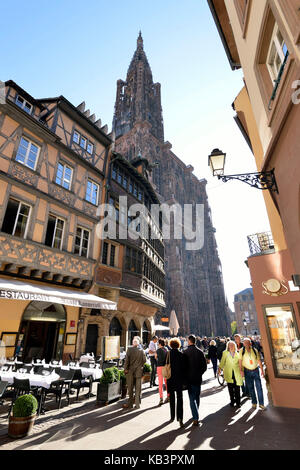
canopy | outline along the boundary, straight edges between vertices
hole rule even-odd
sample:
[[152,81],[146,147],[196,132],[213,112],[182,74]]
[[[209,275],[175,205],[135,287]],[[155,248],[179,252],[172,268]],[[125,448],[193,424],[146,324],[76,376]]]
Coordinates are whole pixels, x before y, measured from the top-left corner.
[[165,331],[170,330],[170,328],[162,325],[154,325],[153,330],[156,331]]
[[95,309],[113,310],[117,310],[117,305],[115,302],[93,295],[83,292],[72,290],[49,287],[45,285],[25,283],[13,280],[0,279],[0,299],[20,300],[29,301],[35,301],[48,302],[77,307],[83,307]]
[[171,312],[169,325],[171,333],[175,336],[177,336],[178,332],[178,331],[180,327],[176,314],[175,310],[172,310]]

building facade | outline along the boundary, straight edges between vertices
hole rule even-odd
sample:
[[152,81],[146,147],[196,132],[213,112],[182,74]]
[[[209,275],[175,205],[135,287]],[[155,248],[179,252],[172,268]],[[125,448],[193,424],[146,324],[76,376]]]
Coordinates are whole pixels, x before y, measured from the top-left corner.
[[[4,85],[4,99],[0,107],[0,300],[1,314],[0,329],[1,339],[7,358],[17,355],[24,360],[31,360],[35,357],[47,359],[65,359],[76,354],[76,340],[82,306],[99,307],[99,298],[89,294],[93,285],[94,272],[101,248],[96,232],[98,221],[97,208],[104,197],[104,176],[112,142],[105,127],[101,128],[100,122],[83,109],[84,105],[76,108],[66,98],[36,99],[11,80]],[[100,306],[109,309],[113,305],[109,301]]]
[[248,288],[234,295],[234,305],[235,317],[237,324],[237,332],[245,336],[250,335],[259,335],[259,328],[254,297],[252,288]]
[[299,78],[300,63],[299,40],[300,22],[298,2],[291,0],[252,0],[234,1],[210,0],[209,3],[231,65],[233,69],[243,67],[245,86],[233,102],[238,123],[248,143],[250,142],[258,170],[263,172],[274,170],[277,185],[270,191],[264,191],[264,198],[272,231],[248,236],[250,254],[247,263],[250,271],[271,391],[274,405],[299,408],[300,376],[300,338],[299,247],[299,167],[297,160],[299,151],[298,124],[300,118],[299,97]]
[[[101,336],[120,336],[120,346],[124,348],[131,344],[134,336],[139,336],[144,345],[148,346],[154,327],[154,316],[165,307],[164,295],[165,291],[164,246],[160,225],[151,217],[150,210],[151,205],[160,203],[151,184],[151,167],[146,159],[140,158],[130,162],[114,151],[108,169],[105,200],[108,211],[107,217],[102,222],[104,234],[100,257],[96,269],[94,283],[94,292],[117,303],[117,311],[101,311],[85,309],[82,315],[82,336],[87,340],[81,342],[81,354],[87,349],[95,354],[101,352]],[[131,210],[137,204],[141,205],[141,213],[137,214]],[[108,234],[109,227],[116,232]]]
[[153,165],[153,184],[160,202],[171,206],[176,204],[183,208],[185,204],[192,204],[194,209],[197,204],[203,205],[204,246],[195,250],[186,250],[186,238],[165,240],[166,308],[163,312],[164,318],[169,318],[172,310],[176,312],[180,327],[179,334],[195,333],[209,336],[214,334],[227,335],[230,330],[230,322],[228,318],[221,266],[215,238],[215,230],[212,223],[211,214],[206,191],[206,179],[199,180],[193,173],[193,166],[185,165],[172,151],[172,145],[164,140],[164,132],[161,101],[161,88],[159,83],[154,83],[151,70],[143,46],[143,40],[140,33],[137,42],[137,47],[128,69],[126,80],[118,80],[113,129],[116,135],[116,150],[130,162],[135,160],[140,153]]

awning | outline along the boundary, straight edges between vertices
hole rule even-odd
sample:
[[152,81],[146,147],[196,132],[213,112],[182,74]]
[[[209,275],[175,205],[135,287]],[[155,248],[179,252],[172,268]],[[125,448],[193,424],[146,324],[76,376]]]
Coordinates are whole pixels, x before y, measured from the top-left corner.
[[29,301],[35,301],[48,302],[77,307],[82,307],[96,309],[113,310],[117,310],[117,304],[114,302],[85,292],[56,288],[35,284],[24,283],[19,281],[0,279],[0,299],[20,300]]

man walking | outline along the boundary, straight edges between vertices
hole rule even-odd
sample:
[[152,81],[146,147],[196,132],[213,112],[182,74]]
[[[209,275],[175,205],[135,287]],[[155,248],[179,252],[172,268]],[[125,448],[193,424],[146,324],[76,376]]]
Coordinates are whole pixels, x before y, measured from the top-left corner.
[[155,356],[156,356],[158,344],[157,346],[158,339],[157,335],[153,337],[149,344],[149,352],[148,352],[150,359],[151,367],[152,371],[151,372],[150,383],[150,387],[158,385],[155,383],[157,368],[157,361]]
[[183,353],[186,360],[187,374],[188,390],[191,410],[193,418],[193,425],[198,427],[199,423],[199,413],[200,397],[202,380],[202,376],[207,369],[207,365],[205,357],[202,351],[195,345],[196,339],[194,335],[190,335],[188,338],[188,347]]
[[127,349],[125,361],[124,366],[124,371],[126,375],[126,379],[128,390],[129,398],[128,403],[123,405],[123,408],[132,409],[134,401],[134,388],[135,390],[135,408],[139,409],[141,400],[141,390],[142,386],[141,384],[143,372],[143,368],[146,361],[146,357],[144,351],[138,347],[140,343],[138,339],[133,339],[132,346]]
[[239,364],[240,370],[242,377],[245,377],[246,388],[247,388],[251,397],[252,403],[252,408],[257,408],[257,395],[260,409],[265,410],[264,399],[261,381],[260,376],[259,367],[261,371],[261,376],[264,377],[264,373],[262,364],[259,353],[256,349],[251,346],[251,341],[249,338],[245,338],[243,342],[243,347],[239,353]]

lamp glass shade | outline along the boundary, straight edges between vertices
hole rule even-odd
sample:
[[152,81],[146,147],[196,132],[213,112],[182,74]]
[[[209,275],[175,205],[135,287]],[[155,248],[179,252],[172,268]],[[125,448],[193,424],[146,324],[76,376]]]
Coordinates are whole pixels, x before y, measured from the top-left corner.
[[209,157],[209,165],[211,169],[213,176],[220,176],[224,175],[224,171],[226,154],[221,151],[218,149],[214,149]]

